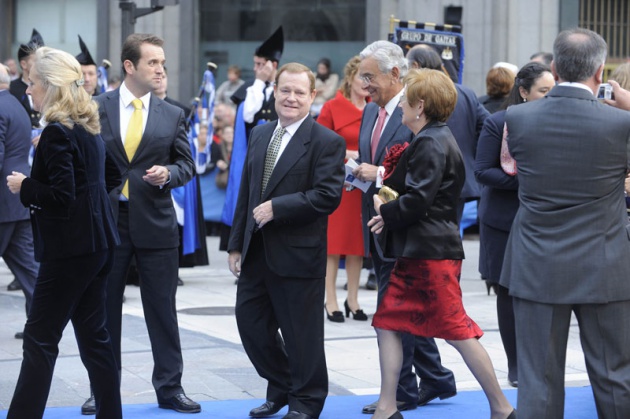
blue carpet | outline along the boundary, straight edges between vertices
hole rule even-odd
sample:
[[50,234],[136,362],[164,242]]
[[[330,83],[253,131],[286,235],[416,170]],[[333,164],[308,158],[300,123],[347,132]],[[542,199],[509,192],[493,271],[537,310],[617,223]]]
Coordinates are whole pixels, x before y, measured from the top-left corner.
[[[403,412],[404,417],[408,419],[420,418],[443,419],[461,418],[474,419],[486,419],[490,416],[487,402],[484,395],[481,391],[461,391],[456,397],[441,401],[435,401],[413,411]],[[368,415],[361,414],[361,407],[376,400],[376,395],[366,396],[333,396],[327,398],[324,410],[319,419],[369,419]],[[250,409],[261,404],[263,400],[247,400],[210,401],[201,402],[202,412],[197,415],[191,415],[190,419],[208,417],[219,419],[243,419],[248,418],[248,413]],[[592,419],[597,417],[593,396],[590,387],[566,387],[565,417],[572,419]],[[182,415],[173,411],[159,409],[156,404],[123,405],[124,419],[162,418],[167,419],[183,419]],[[47,408],[44,419],[86,419],[81,415],[79,406]],[[515,404],[517,395],[516,390],[506,390],[505,393],[510,403]],[[286,412],[288,408],[284,408],[272,418],[280,419]],[[0,419],[6,419],[6,411],[0,411]]]

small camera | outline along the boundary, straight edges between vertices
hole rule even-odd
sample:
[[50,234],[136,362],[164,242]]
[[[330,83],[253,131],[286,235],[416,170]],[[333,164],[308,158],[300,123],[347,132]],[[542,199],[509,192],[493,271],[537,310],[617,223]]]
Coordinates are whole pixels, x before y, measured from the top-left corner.
[[613,86],[608,83],[604,83],[599,86],[597,98],[600,99],[606,99],[610,100],[614,99],[613,88],[611,87]]

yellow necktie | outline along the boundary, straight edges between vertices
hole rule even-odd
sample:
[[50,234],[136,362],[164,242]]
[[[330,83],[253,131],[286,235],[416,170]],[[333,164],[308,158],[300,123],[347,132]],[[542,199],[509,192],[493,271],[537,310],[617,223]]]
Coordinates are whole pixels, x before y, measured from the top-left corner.
[[[124,145],[125,150],[129,161],[131,161],[137,149],[142,137],[143,116],[142,113],[142,101],[139,99],[134,99],[132,103],[134,110],[128,124]],[[129,199],[129,182],[127,178],[124,184],[122,194]]]

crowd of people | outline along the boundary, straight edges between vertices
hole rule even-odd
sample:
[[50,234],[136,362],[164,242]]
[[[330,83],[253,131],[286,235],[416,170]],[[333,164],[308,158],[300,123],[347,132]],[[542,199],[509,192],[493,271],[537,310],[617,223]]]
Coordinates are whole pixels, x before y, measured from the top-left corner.
[[[458,351],[486,394],[492,419],[563,417],[565,351],[571,314],[576,316],[599,417],[630,418],[628,338],[617,327],[630,317],[630,269],[627,208],[630,126],[630,64],[620,65],[610,77],[614,97],[597,100],[608,48],[604,39],[588,29],[570,29],[558,34],[551,53],[537,53],[521,68],[498,62],[486,76],[487,95],[481,97],[450,78],[437,51],[424,43],[406,51],[390,41],[375,41],[347,61],[340,81],[327,58],[320,59],[314,71],[299,63],[280,64],[285,44],[281,26],[253,52],[254,80],[241,81],[239,67],[228,68],[228,80],[217,89],[214,111],[209,116],[169,98],[162,38],[148,34],[131,34],[121,47],[122,85],[104,93],[97,91],[97,66],[80,36],[78,56],[46,46],[38,31],[18,50],[19,74],[12,59],[0,68],[0,167],[7,186],[0,189],[0,253],[25,295],[27,322],[15,336],[23,339],[24,358],[7,418],[42,418],[63,328],[71,321],[93,392],[80,410],[100,418],[122,418],[120,389],[122,308],[127,277],[132,265],[138,273],[144,313],[154,358],[153,383],[159,407],[186,413],[199,413],[202,406],[187,397],[181,384],[183,364],[175,300],[179,267],[207,264],[204,228],[190,233],[190,222],[208,220],[209,206],[183,218],[182,194],[194,194],[198,201],[216,206],[212,220],[236,282],[236,322],[245,352],[267,385],[266,402],[248,412],[251,417],[270,417],[288,405],[284,419],[318,419],[329,391],[324,343],[324,321],[369,320],[359,301],[359,278],[365,260],[372,264],[377,284],[377,308],[371,320],[378,340],[381,386],[378,400],[361,408],[374,419],[401,419],[404,411],[458,395],[454,373],[443,365],[434,338],[444,339]],[[518,388],[518,411],[505,399],[482,340],[483,330],[466,314],[459,282],[464,255],[460,229],[465,203],[479,201],[480,276],[497,295],[497,319],[507,360],[509,384]],[[340,309],[336,278],[342,263],[347,272],[347,297]]]

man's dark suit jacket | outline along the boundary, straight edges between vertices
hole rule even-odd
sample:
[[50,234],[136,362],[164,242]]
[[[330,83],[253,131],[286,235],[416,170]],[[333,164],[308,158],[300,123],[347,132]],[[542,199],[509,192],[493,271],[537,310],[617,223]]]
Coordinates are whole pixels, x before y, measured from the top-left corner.
[[[402,124],[402,110],[397,106],[395,110],[388,121],[382,133],[374,158],[371,155],[371,141],[372,133],[378,117],[379,106],[372,102],[367,104],[364,110],[359,135],[359,158],[358,163],[365,163],[377,166],[381,166],[387,151],[394,145],[412,141],[414,135],[407,127]],[[375,181],[363,195],[362,200],[363,234],[365,254],[370,254],[370,237],[371,233],[367,225],[368,221],[377,214],[374,209],[373,199],[373,195],[378,193]]]
[[344,167],[345,143],[342,137],[315,122],[311,117],[307,117],[300,126],[281,155],[268,182],[264,195],[261,198],[261,183],[267,149],[277,124],[276,120],[253,129],[243,173],[228,249],[241,252],[241,264],[245,262],[251,239],[256,227],[252,210],[261,203],[271,199],[274,219],[263,227],[258,234],[262,234],[268,266],[278,275],[286,277],[311,278],[321,278],[325,277],[327,249],[327,216],[335,210],[340,203],[345,173]]
[[28,96],[26,92],[28,86],[22,81],[21,77],[20,77],[10,82],[10,92],[20,103],[26,111],[29,117],[30,121],[30,125],[33,127],[40,127],[40,113],[32,109]]
[[478,210],[480,221],[496,229],[509,232],[519,206],[518,193],[518,177],[506,174],[500,166],[500,156],[506,111],[499,111],[487,118],[479,140],[475,165],[475,177],[481,185],[485,185],[482,191]]
[[78,256],[112,248],[119,243],[118,234],[107,192],[120,183],[120,173],[111,161],[107,160],[105,146],[100,136],[91,135],[82,127],[77,125],[70,129],[58,123],[47,125],[43,132],[35,154],[31,175],[23,181],[20,193],[20,198],[23,204],[31,207],[36,260],[43,261]]
[[[194,166],[189,145],[184,128],[184,115],[182,110],[166,103],[152,94],[150,100],[149,113],[142,139],[135,154],[129,163],[120,134],[120,96],[119,89],[99,95],[95,100],[100,104],[99,111],[103,137],[109,153],[122,174],[122,183],[109,193],[116,215],[124,181],[129,178],[129,193],[133,204],[129,208],[129,232],[132,243],[138,248],[157,249],[175,248],[179,246],[179,236],[176,217],[169,189],[181,186],[190,181],[194,174]],[[170,181],[162,188],[150,185],[142,179],[148,169],[155,165],[166,166],[170,172]]]
[[31,124],[27,114],[18,101],[6,89],[0,92],[0,180],[2,184],[0,188],[0,223],[12,222],[29,219],[29,212],[20,202],[19,196],[10,192],[6,184],[6,178],[14,171],[26,174],[30,173],[28,159],[31,142]]
[[461,199],[475,198],[479,198],[481,193],[481,189],[474,176],[474,166],[476,154],[478,138],[486,118],[490,115],[486,109],[480,104],[475,93],[469,88],[455,83],[458,95],[456,106],[452,114],[446,122],[457,142],[463,156],[466,172],[466,177],[463,189],[461,195]]

